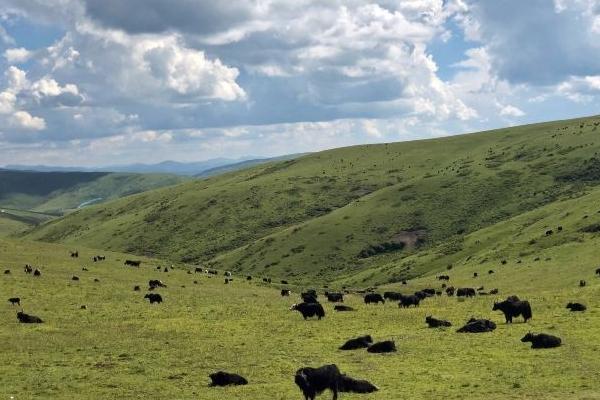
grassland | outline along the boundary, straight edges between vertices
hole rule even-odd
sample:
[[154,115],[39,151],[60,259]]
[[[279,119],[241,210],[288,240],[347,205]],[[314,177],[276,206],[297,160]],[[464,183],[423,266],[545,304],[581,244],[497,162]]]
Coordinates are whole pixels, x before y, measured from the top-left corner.
[[[28,235],[29,239],[85,245],[187,262],[197,262],[242,273],[281,276],[304,282],[330,282],[356,275],[367,282],[390,282],[413,277],[456,257],[469,235],[539,208],[588,193],[600,183],[600,144],[597,139],[600,116],[566,121],[559,121],[431,140],[350,147],[322,152],[291,160],[252,168],[204,180],[185,183],[172,188],[155,190],[75,212],[66,218],[45,224]],[[432,264],[432,254],[445,253]]]
[[[166,273],[154,269],[164,261],[145,259],[140,270],[122,267],[125,254],[106,252],[107,261],[95,264],[88,260],[99,251],[79,248],[80,259],[69,258],[67,246],[0,239],[0,268],[12,270],[11,275],[0,275],[0,291],[5,297],[20,296],[25,311],[42,317],[46,323],[39,325],[17,324],[14,307],[7,302],[0,303],[0,344],[0,398],[30,399],[167,398],[188,399],[301,399],[301,395],[293,382],[293,371],[302,366],[335,363],[346,373],[373,381],[382,390],[370,395],[342,395],[342,399],[420,399],[424,398],[477,399],[593,399],[600,393],[599,329],[600,279],[593,276],[597,258],[593,245],[563,248],[550,262],[507,264],[497,268],[495,274],[472,278],[473,265],[458,265],[450,271],[452,285],[497,287],[501,295],[516,294],[531,301],[535,317],[528,323],[505,324],[502,315],[490,310],[494,299],[486,295],[464,301],[444,296],[425,300],[419,308],[401,309],[394,303],[377,306],[365,306],[359,294],[348,295],[345,303],[358,309],[353,313],[334,313],[330,304],[325,304],[327,315],[322,321],[304,321],[298,313],[287,310],[301,288],[293,286],[293,298],[281,298],[276,285],[268,286],[236,276],[233,283],[225,286],[221,278],[187,273],[187,266],[180,265]],[[471,316],[487,317],[499,324],[496,332],[477,335],[457,334],[454,328],[429,330],[423,322],[426,314],[446,318],[459,325]],[[376,355],[361,351],[342,352],[336,349],[348,338],[368,333],[380,340],[395,339],[399,352],[388,355]],[[561,336],[565,345],[555,350],[533,350],[518,340],[531,329]],[[249,378],[249,386],[223,389],[207,387],[209,373],[221,369],[239,373]],[[160,290],[165,303],[151,306],[143,298],[144,292],[133,292],[133,285],[143,285],[148,279],[162,279],[169,287]],[[403,284],[389,285],[406,293],[425,287],[441,287],[433,273]],[[567,301],[582,301],[589,306],[587,313],[572,314],[564,308]],[[40,267],[43,275],[37,279],[21,271],[26,262]],[[578,279],[586,279],[589,285],[580,289]],[[489,267],[483,264],[476,268],[480,272]],[[70,280],[73,275],[81,277],[79,282]]]

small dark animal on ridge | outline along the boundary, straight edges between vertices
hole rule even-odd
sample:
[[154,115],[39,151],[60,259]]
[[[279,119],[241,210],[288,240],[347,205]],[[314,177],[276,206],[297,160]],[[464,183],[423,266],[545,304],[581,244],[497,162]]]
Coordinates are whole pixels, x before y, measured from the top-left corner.
[[355,311],[355,309],[349,306],[345,305],[335,305],[334,308],[335,311],[343,312],[346,311]]
[[425,320],[427,324],[428,324],[430,328],[445,327],[449,327],[452,325],[449,321],[437,319],[431,316],[427,316]]
[[26,314],[23,312],[17,312],[17,319],[18,319],[20,323],[43,323],[42,319],[36,316]]
[[500,302],[495,302],[492,309],[493,311],[500,310],[505,314],[506,323],[512,323],[513,317],[523,316],[525,322],[532,318],[532,314],[531,307],[528,301],[516,301],[507,300]]
[[217,372],[209,375],[212,382],[209,386],[218,386],[239,385],[244,385],[248,384],[247,379],[237,374],[224,372],[222,370]]
[[585,311],[587,308],[586,306],[580,303],[572,302],[571,302],[567,304],[566,308],[573,312],[581,311]]
[[390,340],[391,341],[384,341],[375,343],[370,346],[367,350],[367,352],[372,353],[385,353],[394,352],[398,351],[396,349],[395,342]]
[[20,302],[20,298],[18,297],[12,297],[14,298],[9,298],[8,301],[9,302],[13,305],[17,304],[18,305],[20,306],[21,305]]
[[144,296],[145,300],[146,298],[149,299],[150,304],[157,303],[161,304],[163,300],[161,295],[156,293],[149,293]]
[[368,348],[373,341],[372,337],[369,335],[364,335],[366,336],[362,336],[355,338],[351,339],[347,341],[338,349],[342,350],[353,350],[363,348]]
[[559,347],[561,344],[561,339],[555,336],[543,333],[539,334],[534,334],[530,332],[524,336],[521,340],[523,342],[531,342],[532,344],[531,348],[537,349],[538,348],[550,348]]

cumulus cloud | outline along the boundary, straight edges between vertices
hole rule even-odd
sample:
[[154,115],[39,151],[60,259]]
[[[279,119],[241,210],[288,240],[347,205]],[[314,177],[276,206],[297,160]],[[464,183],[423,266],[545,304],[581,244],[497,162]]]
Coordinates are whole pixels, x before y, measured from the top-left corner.
[[21,110],[13,113],[9,119],[12,127],[19,129],[30,130],[42,130],[46,128],[46,124],[44,119],[37,117],[33,116],[26,111]]
[[525,115],[523,111],[516,107],[511,105],[499,105],[500,111],[500,115],[502,116],[515,117],[521,117]]
[[20,63],[26,62],[32,56],[32,52],[26,49],[21,47],[22,48],[13,48],[7,49],[4,53],[5,58],[9,64]]

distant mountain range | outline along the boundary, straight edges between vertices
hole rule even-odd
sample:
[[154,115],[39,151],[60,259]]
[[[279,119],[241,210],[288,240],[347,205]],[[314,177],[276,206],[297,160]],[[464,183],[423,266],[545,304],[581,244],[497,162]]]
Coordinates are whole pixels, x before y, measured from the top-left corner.
[[166,161],[154,164],[140,164],[142,163],[94,167],[70,167],[38,165],[7,165],[3,167],[8,170],[19,171],[54,172],[113,172],[165,174],[171,174],[183,176],[196,176],[203,177],[216,175],[220,173],[228,172],[268,162],[289,159],[298,157],[303,154],[294,154],[270,158],[249,157],[249,156],[236,159],[224,158],[218,158],[195,162]]

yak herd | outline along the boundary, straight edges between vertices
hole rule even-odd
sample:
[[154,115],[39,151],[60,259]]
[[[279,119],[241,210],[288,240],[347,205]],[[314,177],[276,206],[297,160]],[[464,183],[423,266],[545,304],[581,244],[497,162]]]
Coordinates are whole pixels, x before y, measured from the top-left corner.
[[[354,379],[342,373],[334,363],[317,368],[305,367],[297,370],[294,379],[306,400],[312,400],[325,390],[330,390],[335,400],[341,392],[370,393],[378,390],[377,386],[365,380]],[[427,298],[442,295],[443,291],[430,288],[423,289],[411,294],[388,291],[382,295],[374,292],[374,288],[355,292],[363,295],[364,305],[376,305],[391,301],[396,302],[400,308],[416,307]],[[513,295],[502,301],[492,303],[492,311],[501,311],[504,315],[507,324],[512,323],[514,318],[522,317],[525,323],[533,317],[531,305],[528,301]],[[371,335],[363,335],[348,340],[338,348],[343,351],[363,349],[370,353],[387,353],[396,352],[396,346],[393,340],[375,342]],[[325,309],[318,299],[319,295],[314,288],[300,293],[301,303],[293,304],[289,309],[299,312],[305,320],[316,317],[319,321],[325,317]],[[529,332],[520,341],[530,342],[533,349],[559,347],[563,343],[559,337],[543,333],[536,334]],[[496,329],[496,324],[488,319],[471,318],[463,326],[455,331],[459,333],[479,333],[490,332]],[[223,371],[210,374],[211,386],[246,385],[249,380],[239,375]],[[498,290],[494,289],[487,293],[482,288],[460,288],[448,287],[445,282],[442,286],[446,295],[469,298],[477,295],[497,294]],[[324,292],[327,302],[335,303],[334,310],[338,312],[356,311],[353,307],[344,304],[344,295],[350,293],[344,286],[344,292]],[[151,304],[161,304],[163,300],[162,296],[153,290],[168,287],[160,280],[155,279],[148,282],[148,292],[144,297]],[[450,321],[427,315],[424,322],[431,328],[447,328],[453,325]],[[16,313],[18,322],[27,324],[44,323],[42,319],[34,315],[26,314],[22,309]],[[571,302],[565,307],[573,312],[582,312],[587,309],[585,305],[577,302]],[[39,269],[27,264],[24,268],[24,273],[38,277],[42,275]],[[140,267],[141,261],[135,260],[125,260],[124,266]],[[193,271],[218,276],[218,271],[197,268]],[[14,306],[21,306],[21,298],[12,297],[7,300]],[[292,295],[291,289],[281,289],[281,297],[288,297]],[[225,284],[233,281],[232,274],[225,271]],[[95,256],[91,259],[96,262],[105,260],[105,256]],[[451,279],[447,274],[436,277],[446,282]],[[70,252],[71,258],[79,258],[79,251]],[[271,278],[263,278],[264,283],[271,283]],[[136,285],[133,291],[141,291],[140,285]],[[600,276],[600,267],[594,272]],[[5,274],[11,274],[10,270],[5,270]],[[169,272],[166,266],[162,271]],[[74,275],[72,280],[79,280]],[[81,305],[82,310],[88,308]],[[489,274],[495,273],[490,269]],[[252,277],[245,278],[250,281]]]

